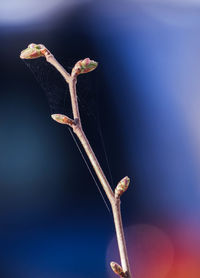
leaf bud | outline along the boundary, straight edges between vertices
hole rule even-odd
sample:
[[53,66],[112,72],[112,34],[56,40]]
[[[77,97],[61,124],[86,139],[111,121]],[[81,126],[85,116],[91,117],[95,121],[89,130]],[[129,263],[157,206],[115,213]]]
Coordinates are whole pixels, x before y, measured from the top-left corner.
[[65,115],[59,114],[53,114],[51,115],[52,119],[61,124],[66,124],[72,126],[74,123],[74,121],[70,118]]
[[94,70],[94,68],[95,70],[98,64],[96,61],[92,60],[89,58],[85,58],[85,59],[78,61],[75,65],[72,71],[73,76],[74,75],[77,75],[87,73]]
[[46,51],[47,51],[45,46],[41,44],[36,44],[32,43],[28,45],[28,47],[21,52],[20,57],[22,59],[35,59],[41,57],[43,57]]
[[122,267],[118,264],[115,262],[111,262],[110,265],[113,271],[113,272],[121,277],[126,277],[126,275],[122,269]]
[[127,176],[125,177],[118,183],[116,188],[115,191],[115,197],[118,198],[128,189],[130,181],[130,178]]

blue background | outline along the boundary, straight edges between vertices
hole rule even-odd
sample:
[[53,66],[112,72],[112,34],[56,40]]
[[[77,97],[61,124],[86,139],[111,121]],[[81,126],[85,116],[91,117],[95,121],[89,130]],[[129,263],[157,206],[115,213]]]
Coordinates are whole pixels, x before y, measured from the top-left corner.
[[[48,3],[35,2],[36,8],[32,8],[31,3],[4,1],[0,4],[0,12],[3,16],[0,22],[1,50],[0,61],[1,70],[0,121],[0,278],[12,277],[16,278],[111,277],[109,262],[118,256],[114,241],[115,233],[111,215],[107,210],[95,185],[67,129],[50,119],[50,110],[44,93],[19,56],[20,52],[31,42],[44,44],[66,68],[73,67],[73,62],[88,57],[99,62],[98,68],[87,76],[91,91],[98,96],[98,112],[113,179],[113,189],[121,178],[127,175],[131,178],[130,188],[122,198],[122,211],[132,269],[134,277],[163,278],[200,278],[200,220],[200,114],[199,110],[200,98],[200,6],[198,1],[169,2],[149,1],[78,1],[70,3],[55,0],[53,8],[49,11]],[[100,122],[95,122],[87,129],[87,115],[83,116],[83,123],[95,151],[108,175],[106,160],[96,127]]]

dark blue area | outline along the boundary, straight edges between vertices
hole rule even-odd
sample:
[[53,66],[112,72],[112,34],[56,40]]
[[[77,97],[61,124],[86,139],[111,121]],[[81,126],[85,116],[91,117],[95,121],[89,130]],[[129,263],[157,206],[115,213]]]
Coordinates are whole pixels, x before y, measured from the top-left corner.
[[[108,245],[114,234],[112,216],[108,212],[67,129],[53,122],[44,92],[19,57],[20,51],[32,42],[45,44],[68,70],[79,59],[89,57],[100,62],[97,70],[89,75],[86,87],[94,93],[99,111],[99,117],[115,186],[120,179],[126,175],[131,177],[130,191],[124,195],[122,201],[122,211],[125,226],[137,223],[149,223],[165,227],[174,221],[181,222],[186,218],[199,219],[199,197],[198,186],[199,176],[197,151],[191,133],[183,105],[197,98],[200,87],[198,80],[199,64],[191,61],[199,60],[199,10],[188,9],[175,6],[153,6],[149,9],[143,5],[117,1],[97,1],[97,2],[78,5],[66,17],[64,9],[60,14],[56,24],[30,25],[22,26],[0,27],[1,43],[0,144],[0,278],[21,278],[108,277],[106,255]],[[97,128],[99,122],[84,112],[82,116],[85,129],[93,147],[109,179],[109,175]],[[177,22],[173,26],[160,19],[159,15],[167,15],[168,22]],[[189,90],[192,82],[197,83],[195,89]],[[86,107],[90,101],[86,92]],[[80,76],[80,83],[85,78]]]

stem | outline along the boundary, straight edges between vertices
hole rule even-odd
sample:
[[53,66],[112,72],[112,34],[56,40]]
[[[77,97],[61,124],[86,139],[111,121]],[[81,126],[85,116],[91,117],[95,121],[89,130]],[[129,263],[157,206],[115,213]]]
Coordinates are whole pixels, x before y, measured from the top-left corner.
[[131,275],[129,263],[127,251],[125,238],[123,228],[121,213],[120,204],[120,199],[116,199],[115,197],[115,201],[116,202],[112,203],[112,208],[114,220],[115,227],[117,238],[118,245],[121,263],[123,271],[128,275],[126,276],[131,278]]
[[111,204],[114,203],[115,199],[114,194],[105,176],[101,167],[90,145],[84,132],[81,127],[79,127],[75,126],[74,129],[73,128],[75,134],[76,134],[80,141],[89,159],[98,178],[109,200]]
[[63,76],[67,83],[69,83],[70,79],[70,74],[65,70],[63,66],[59,63],[58,62],[53,55],[49,52],[45,55],[45,57],[47,61],[48,62],[54,66],[60,73]]
[[71,76],[69,80],[69,85],[70,95],[71,99],[72,109],[74,120],[78,121],[79,127],[82,131],[82,128],[81,123],[79,110],[77,98],[76,85],[77,80],[76,76]]
[[69,85],[73,115],[75,124],[72,126],[75,133],[79,139],[88,157],[99,180],[110,202],[112,208],[113,216],[117,238],[118,245],[121,263],[123,271],[127,278],[132,278],[131,274],[128,257],[123,227],[121,215],[120,204],[120,198],[115,196],[115,195],[96,157],[84,132],[82,128],[77,98],[76,88],[77,76],[74,74],[70,75],[58,62],[50,52],[46,55],[45,55],[48,62],[52,64],[61,74]]

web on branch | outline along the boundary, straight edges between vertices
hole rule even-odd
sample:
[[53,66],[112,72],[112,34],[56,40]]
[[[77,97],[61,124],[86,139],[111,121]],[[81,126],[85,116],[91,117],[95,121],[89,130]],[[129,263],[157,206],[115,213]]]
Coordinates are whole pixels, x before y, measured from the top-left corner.
[[[69,89],[68,85],[64,79],[56,69],[43,58],[28,60],[23,60],[26,65],[31,71],[37,81],[44,91],[46,95],[49,105],[51,114],[63,114],[73,119]],[[93,130],[95,125],[96,132],[99,136],[100,141],[107,167],[108,173],[110,177],[111,186],[113,182],[111,171],[109,164],[108,157],[106,150],[99,118],[99,114],[96,105],[95,95],[91,88],[91,84],[90,83],[87,75],[79,76],[79,81],[77,84],[77,95],[78,99],[81,118],[83,125],[86,119],[88,124],[88,118],[90,123],[93,122]],[[89,171],[106,206],[110,213],[110,210],[98,183],[96,180],[92,170],[87,162],[87,160],[80,148],[79,144],[74,136],[72,132],[69,127],[70,132],[81,155]]]

